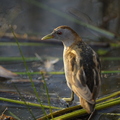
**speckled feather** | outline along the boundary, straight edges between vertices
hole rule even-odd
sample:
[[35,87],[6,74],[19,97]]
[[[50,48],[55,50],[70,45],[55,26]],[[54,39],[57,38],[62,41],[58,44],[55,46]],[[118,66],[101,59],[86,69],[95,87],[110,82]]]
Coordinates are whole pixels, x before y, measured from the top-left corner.
[[[100,85],[100,63],[99,59],[97,55],[93,50],[93,49],[83,42],[84,41],[79,40],[81,41],[77,41],[71,45],[68,49],[64,51],[64,59],[65,71],[65,75],[67,80],[67,84],[82,101],[80,101],[81,103],[84,99],[85,100],[93,106],[93,108],[90,109],[92,110],[88,110],[89,113],[93,111],[95,102],[96,98],[97,97]],[[84,104],[83,107],[85,108]],[[82,100],[81,98],[82,96]]]

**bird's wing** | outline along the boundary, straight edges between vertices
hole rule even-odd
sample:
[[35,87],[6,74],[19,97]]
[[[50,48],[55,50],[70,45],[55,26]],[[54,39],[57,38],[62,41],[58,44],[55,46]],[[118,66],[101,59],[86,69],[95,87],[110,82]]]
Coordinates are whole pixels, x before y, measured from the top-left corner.
[[[81,65],[80,61],[77,57],[76,59],[76,55],[70,59],[69,60],[69,65],[71,66],[71,70],[69,71],[73,71],[71,73],[72,78],[71,79],[70,85],[71,83],[71,87],[74,92],[78,97],[80,96],[90,103],[93,104],[95,103],[95,101],[94,97],[97,91],[97,86],[94,84],[96,84],[95,80],[96,82],[96,77],[97,77],[95,68],[91,68],[90,70],[89,64],[88,68],[84,68],[86,67],[85,64],[83,64]],[[85,71],[88,70],[87,72]]]

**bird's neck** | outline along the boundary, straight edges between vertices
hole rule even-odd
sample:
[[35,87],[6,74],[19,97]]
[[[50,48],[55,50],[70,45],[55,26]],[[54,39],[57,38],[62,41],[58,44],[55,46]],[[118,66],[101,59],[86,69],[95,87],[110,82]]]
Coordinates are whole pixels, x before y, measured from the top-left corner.
[[62,40],[64,47],[64,49],[66,49],[76,42],[78,41],[82,41],[83,40],[79,37],[75,37],[71,39],[67,39],[63,41]]
[[75,41],[74,39],[68,39],[70,40],[66,40],[62,41],[65,49],[72,45]]

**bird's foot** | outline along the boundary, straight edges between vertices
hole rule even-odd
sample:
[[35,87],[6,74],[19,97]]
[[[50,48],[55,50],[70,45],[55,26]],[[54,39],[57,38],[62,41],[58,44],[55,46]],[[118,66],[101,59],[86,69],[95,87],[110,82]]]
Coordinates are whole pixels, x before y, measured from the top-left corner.
[[62,97],[61,102],[67,106],[68,108],[72,103],[72,102],[71,98],[63,98]]

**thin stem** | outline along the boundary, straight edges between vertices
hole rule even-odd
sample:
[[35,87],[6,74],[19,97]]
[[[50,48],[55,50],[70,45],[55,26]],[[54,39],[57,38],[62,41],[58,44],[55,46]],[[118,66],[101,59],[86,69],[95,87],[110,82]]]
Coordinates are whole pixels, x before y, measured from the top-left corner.
[[[50,106],[44,105],[40,106],[42,105],[35,103],[27,102],[16,100],[6,98],[0,97],[0,101],[4,101],[14,103],[25,105],[27,104],[28,106],[39,107],[43,107],[49,109],[50,107]],[[64,109],[62,108],[51,106],[51,108],[54,109]]]
[[36,96],[38,101],[42,107],[42,110],[45,115],[47,114],[44,108],[40,99],[37,91],[31,76],[30,73],[30,72],[27,65],[23,54],[18,41],[13,29],[11,25],[11,30],[15,39],[20,53],[24,63],[25,69],[26,67],[26,72],[31,82],[32,87]]
[[[120,73],[120,70],[116,70],[112,71],[103,71],[100,73],[105,74],[109,74],[116,73]],[[48,74],[55,75],[61,75],[66,73],[63,72],[48,72]],[[41,72],[29,72],[30,75],[41,74]],[[26,75],[26,72],[15,72],[16,74],[25,75]]]
[[52,111],[50,99],[50,95],[49,94],[47,85],[44,77],[44,73],[41,73],[42,77],[44,81],[44,86],[46,90],[48,102],[48,104],[50,107],[50,112],[51,114],[50,113],[52,120],[53,118]]

